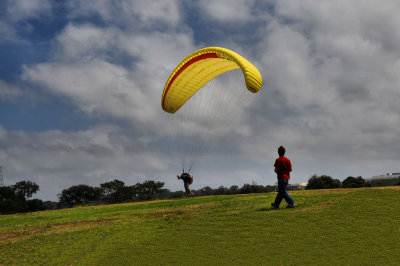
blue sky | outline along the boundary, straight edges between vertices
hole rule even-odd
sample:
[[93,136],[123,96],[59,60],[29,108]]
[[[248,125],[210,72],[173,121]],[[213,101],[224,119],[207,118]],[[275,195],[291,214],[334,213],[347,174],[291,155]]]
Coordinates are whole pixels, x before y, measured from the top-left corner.
[[[138,1],[134,0],[94,1],[7,0],[0,3],[0,161],[7,186],[22,180],[32,180],[40,186],[39,198],[55,200],[62,189],[81,183],[97,186],[116,177],[129,185],[149,179],[165,182],[165,186],[172,190],[183,189],[175,176],[181,170],[180,162],[173,145],[175,139],[166,133],[170,117],[162,111],[160,104],[162,91],[167,78],[176,65],[190,53],[204,47],[221,46],[239,53],[257,66],[263,77],[263,87],[247,108],[240,108],[227,133],[215,135],[214,146],[204,153],[193,172],[195,176],[194,188],[240,185],[246,183],[275,184],[273,165],[278,145],[285,145],[294,168],[292,182],[305,182],[312,174],[327,174],[342,180],[348,176],[370,177],[377,174],[399,171],[400,145],[398,138],[400,131],[400,79],[398,74],[400,70],[400,4],[396,1],[312,1],[304,0],[282,1],[266,0],[210,1]],[[222,79],[216,86],[227,86]]]

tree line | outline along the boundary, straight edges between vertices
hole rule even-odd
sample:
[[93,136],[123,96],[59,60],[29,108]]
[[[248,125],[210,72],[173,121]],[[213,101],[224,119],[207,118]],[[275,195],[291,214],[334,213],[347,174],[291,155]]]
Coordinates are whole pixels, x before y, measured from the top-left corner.
[[[0,187],[0,214],[5,214],[31,212],[50,209],[55,209],[68,208],[81,205],[92,205],[109,204],[160,199],[167,199],[182,198],[187,196],[183,190],[173,192],[164,188],[164,182],[158,182],[149,180],[130,186],[126,186],[124,182],[117,179],[103,183],[98,187],[93,187],[85,184],[75,185],[61,191],[58,195],[58,202],[44,201],[37,199],[29,199],[39,190],[39,186],[35,183],[30,181],[24,181],[18,182],[14,185]],[[196,196],[219,195],[225,195],[255,193],[270,192],[275,190],[276,186],[265,186],[259,185],[253,182],[252,184],[245,184],[241,187],[234,185],[229,188],[222,186],[215,189],[208,186],[202,188],[198,190],[192,190]]]
[[[91,205],[108,204],[159,199],[169,199],[187,197],[184,191],[172,191],[164,188],[164,182],[158,182],[149,180],[130,186],[126,186],[124,182],[117,179],[111,181],[103,183],[98,187],[93,187],[85,184],[75,185],[63,190],[58,195],[58,202],[44,201],[37,199],[29,199],[39,190],[39,186],[35,183],[30,181],[21,181],[11,186],[6,186],[0,187],[0,214],[32,212],[41,210],[67,208],[82,205]],[[308,183],[305,189],[322,189],[372,187],[371,182],[367,181],[360,176],[356,177],[349,176],[342,181],[333,178],[327,175],[314,175],[309,178]],[[264,193],[276,191],[276,185],[271,185],[263,186],[254,182],[251,184],[245,184],[241,187],[234,185],[228,188],[223,186],[214,189],[208,186],[202,188],[197,190],[192,190],[195,196],[220,195],[246,194],[251,193]]]
[[[63,190],[59,195],[59,207],[72,207],[77,205],[98,204],[110,204],[128,202],[149,200],[156,199],[165,199],[182,198],[187,196],[185,191],[177,191],[173,192],[168,189],[163,189],[164,183],[162,182],[157,182],[149,180],[142,183],[138,183],[132,186],[125,186],[124,182],[117,179],[115,180],[101,184],[100,187],[93,187],[86,185],[77,185]],[[240,188],[237,186],[232,186],[228,188],[221,186],[215,189],[208,186],[202,188],[198,190],[192,190],[196,196],[219,195],[244,194],[251,193],[271,192],[275,190],[275,186],[264,186],[254,183],[252,184],[245,184]]]
[[338,179],[334,179],[330,176],[326,175],[316,176],[318,175],[314,175],[309,178],[306,188],[307,189],[321,189],[346,188],[350,188],[371,187],[372,185],[371,181],[367,181],[363,178],[361,176],[357,177],[350,176],[345,179],[342,182]]
[[138,183],[132,186],[126,186],[124,182],[116,179],[112,181],[100,184],[100,187],[92,187],[84,184],[73,186],[67,189],[65,189],[58,195],[59,199],[59,207],[72,207],[78,205],[83,205],[97,203],[102,203],[109,204],[127,202],[149,200],[161,197],[167,190],[163,189],[164,183],[162,182],[157,182],[149,180],[142,183]]

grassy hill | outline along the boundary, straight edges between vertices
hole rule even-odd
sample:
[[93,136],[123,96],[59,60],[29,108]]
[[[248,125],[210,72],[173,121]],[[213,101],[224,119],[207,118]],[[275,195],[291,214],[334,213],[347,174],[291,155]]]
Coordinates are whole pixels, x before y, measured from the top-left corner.
[[291,193],[298,205],[297,209],[286,209],[283,203],[280,209],[274,210],[269,207],[277,193],[202,197],[177,200],[169,200],[75,208],[16,215],[0,215],[0,265],[18,264],[113,265],[227,265],[338,264],[365,265],[369,264],[398,265],[400,258],[400,186],[381,189],[374,188],[301,191]]

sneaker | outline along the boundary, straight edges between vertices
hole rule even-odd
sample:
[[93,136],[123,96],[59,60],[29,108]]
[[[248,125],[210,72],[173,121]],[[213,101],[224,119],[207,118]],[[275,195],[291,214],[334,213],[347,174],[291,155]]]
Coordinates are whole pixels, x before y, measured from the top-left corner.
[[279,207],[280,206],[276,206],[275,203],[271,203],[271,205],[274,209],[278,209]]
[[294,203],[293,204],[289,204],[286,208],[293,208],[297,205]]

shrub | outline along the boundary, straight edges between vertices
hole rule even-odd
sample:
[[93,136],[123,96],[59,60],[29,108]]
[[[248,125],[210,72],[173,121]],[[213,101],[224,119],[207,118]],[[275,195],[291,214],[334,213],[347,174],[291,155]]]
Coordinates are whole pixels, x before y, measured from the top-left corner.
[[365,180],[360,176],[356,178],[351,176],[348,176],[342,183],[343,187],[348,188],[355,188],[364,187],[365,183]]
[[325,189],[338,188],[342,186],[341,182],[337,179],[333,179],[332,177],[326,175],[316,176],[318,175],[313,175],[308,181],[308,183],[306,187],[306,189]]

